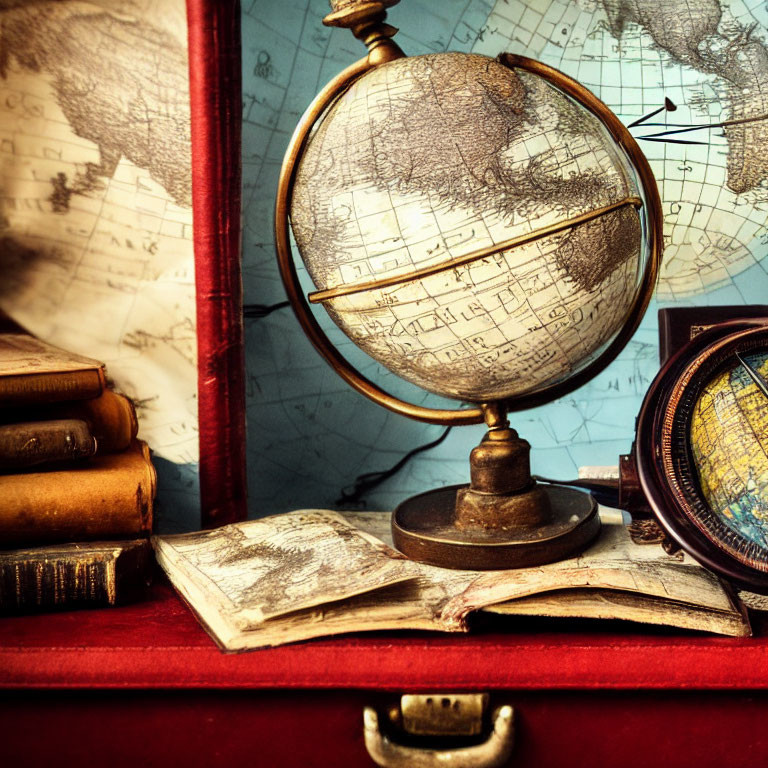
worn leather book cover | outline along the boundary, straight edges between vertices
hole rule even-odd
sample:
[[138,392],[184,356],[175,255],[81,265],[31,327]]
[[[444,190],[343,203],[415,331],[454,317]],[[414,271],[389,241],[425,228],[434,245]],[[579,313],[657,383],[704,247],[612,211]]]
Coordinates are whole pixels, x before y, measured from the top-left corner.
[[684,345],[701,332],[719,323],[745,318],[749,319],[768,318],[768,305],[725,305],[721,306],[679,307],[661,309],[658,313],[660,352],[660,360],[661,366]]
[[96,360],[72,353],[26,334],[7,333],[0,335],[0,403],[4,406],[92,398],[101,394],[105,386],[105,376],[103,364]]
[[0,425],[0,471],[18,470],[50,463],[75,461],[93,456],[96,451],[96,442],[86,422],[75,419],[64,419],[49,421],[25,422],[4,425]]
[[106,389],[99,397],[80,401],[73,401],[19,408],[0,408],[0,424],[13,424],[24,421],[80,420],[86,423],[90,432],[97,442],[97,450],[99,454],[118,452],[128,448],[137,435],[138,423],[135,407],[129,398],[110,389]]
[[53,471],[36,471],[0,476],[0,548],[61,542],[148,536],[151,531],[156,487],[156,474],[151,462],[147,445],[137,440],[127,451],[95,457],[77,468]]
[[148,539],[118,541],[73,543],[0,552],[0,613],[11,613],[62,608],[103,607],[127,603],[139,597],[151,579],[152,557]]

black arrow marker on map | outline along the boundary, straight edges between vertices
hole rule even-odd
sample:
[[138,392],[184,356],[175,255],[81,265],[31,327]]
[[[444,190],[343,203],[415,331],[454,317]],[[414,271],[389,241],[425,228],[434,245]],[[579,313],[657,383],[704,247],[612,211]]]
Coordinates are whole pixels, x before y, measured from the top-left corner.
[[757,370],[756,371],[738,352],[734,355],[741,365],[746,371],[752,380],[761,391],[766,398],[768,398],[768,383]]
[[709,143],[709,142],[696,141],[679,139],[661,138],[656,138],[648,136],[644,136],[640,137],[636,137],[640,140],[643,140],[653,142],[659,142],[680,144],[695,145],[705,145]]
[[[708,130],[733,126],[768,120],[768,114],[732,119],[713,123],[697,125],[682,124],[650,123],[643,127],[656,126],[664,126],[666,130],[638,137],[638,140],[685,144],[707,144],[708,142],[679,139],[667,137],[677,134],[687,133],[700,130]],[[637,121],[631,125],[637,125]]]
[[626,127],[631,128],[644,123],[651,118],[663,111],[674,111],[678,108],[670,99],[665,97],[664,104],[663,106],[636,120]]

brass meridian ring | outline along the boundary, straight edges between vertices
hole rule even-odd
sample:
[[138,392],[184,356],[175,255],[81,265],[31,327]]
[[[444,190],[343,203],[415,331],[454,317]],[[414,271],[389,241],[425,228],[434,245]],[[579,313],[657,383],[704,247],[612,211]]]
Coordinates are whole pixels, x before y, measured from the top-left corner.
[[[387,409],[421,422],[444,425],[478,424],[484,422],[484,409],[480,407],[453,410],[428,408],[404,401],[388,393],[356,370],[338,351],[321,328],[313,314],[301,288],[291,250],[289,231],[289,211],[299,158],[318,119],[357,79],[376,66],[404,55],[394,46],[381,45],[371,51],[370,55],[349,67],[328,83],[310,105],[294,131],[282,164],[275,204],[275,243],[280,274],[289,300],[302,329],[318,352],[351,387]],[[554,68],[529,58],[510,54],[500,54],[496,60],[511,69],[519,68],[539,75],[579,103],[599,119],[619,146],[627,153],[639,177],[647,209],[649,256],[637,294],[616,337],[598,357],[569,379],[530,394],[516,397],[504,403],[505,410],[521,410],[537,406],[563,396],[583,385],[606,367],[624,347],[637,329],[653,293],[663,251],[662,208],[654,177],[647,160],[629,131],[606,105],[581,84]]]
[[537,241],[551,235],[573,228],[628,205],[640,209],[643,204],[640,198],[631,196],[621,200],[541,228],[525,234],[514,237],[488,247],[405,273],[356,284],[348,284],[308,294],[309,302],[318,303],[345,296],[406,283],[456,268],[522,245]]

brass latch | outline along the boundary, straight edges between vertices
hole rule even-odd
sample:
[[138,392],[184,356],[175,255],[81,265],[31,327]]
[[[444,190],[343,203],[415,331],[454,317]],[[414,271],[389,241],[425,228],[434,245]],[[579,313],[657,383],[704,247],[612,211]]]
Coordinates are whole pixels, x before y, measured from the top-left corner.
[[408,734],[432,736],[475,736],[481,733],[483,725],[483,717],[488,704],[489,694],[458,694],[444,695],[402,695],[399,707],[392,707],[389,712],[390,720],[396,725],[400,725]]
[[489,718],[489,694],[442,694],[402,695],[399,704],[389,708],[380,719],[379,712],[373,706],[364,709],[364,737],[369,754],[376,764],[385,768],[430,768],[434,766],[450,766],[454,768],[499,768],[509,761],[513,747],[513,708],[507,705],[498,707]]

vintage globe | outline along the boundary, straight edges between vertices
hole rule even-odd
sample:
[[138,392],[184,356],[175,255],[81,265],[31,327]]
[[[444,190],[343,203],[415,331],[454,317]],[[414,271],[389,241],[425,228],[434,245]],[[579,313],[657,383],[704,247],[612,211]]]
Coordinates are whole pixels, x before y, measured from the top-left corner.
[[363,350],[394,373],[438,395],[476,403],[521,398],[563,384],[591,364],[621,332],[633,310],[650,255],[648,209],[636,167],[597,114],[535,69],[506,65],[485,56],[449,53],[395,59],[372,69],[351,83],[318,120],[298,161],[289,212],[296,244],[318,290],[311,298],[322,302],[339,328]]

